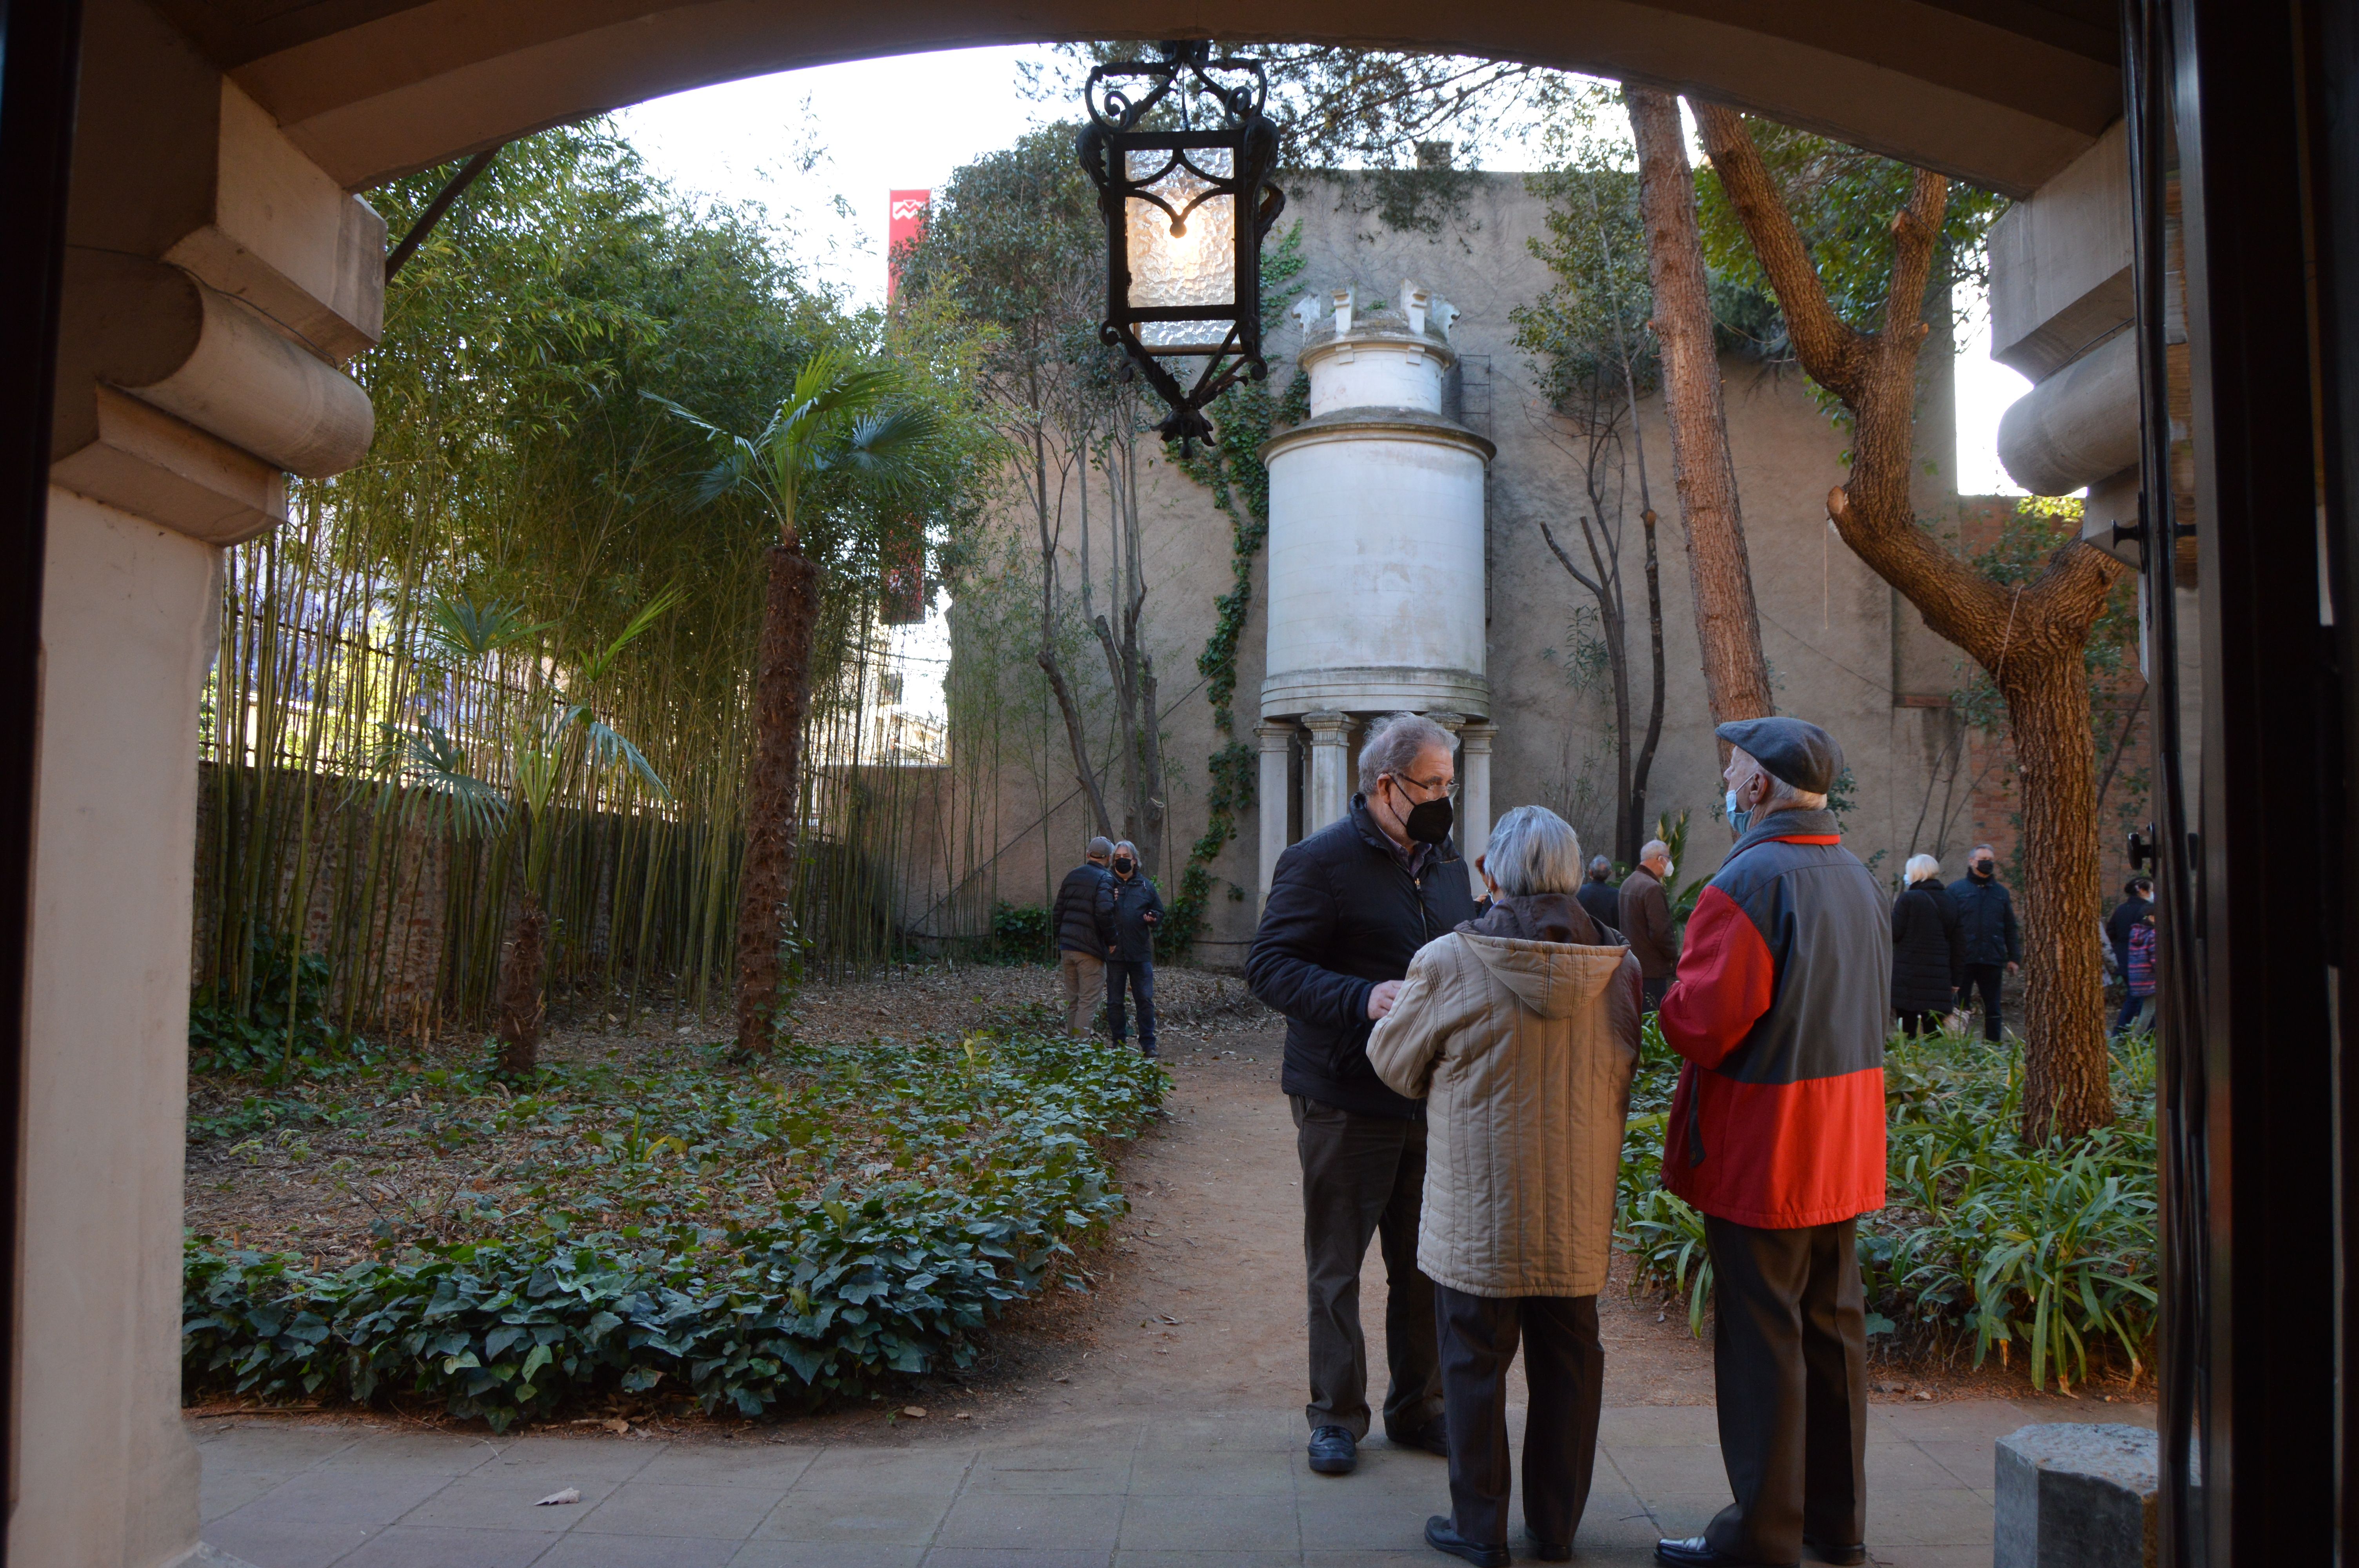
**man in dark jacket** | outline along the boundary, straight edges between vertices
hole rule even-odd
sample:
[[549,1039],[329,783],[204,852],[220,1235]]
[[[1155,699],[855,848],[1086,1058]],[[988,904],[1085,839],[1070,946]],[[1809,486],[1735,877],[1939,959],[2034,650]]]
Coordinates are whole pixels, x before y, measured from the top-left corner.
[[1864,1340],[1863,1292],[1855,1248],[1856,1216],[1884,1206],[1886,1174],[1884,1063],[1891,957],[1886,901],[1872,875],[1843,845],[1825,795],[1843,768],[1841,751],[1822,729],[1795,719],[1769,718],[1720,724],[1716,732],[1734,748],[1726,773],[1732,815],[1747,825],[1691,914],[1677,979],[1658,1011],[1664,1039],[1686,1060],[1667,1123],[1662,1183],[1702,1213],[1714,1280],[1717,1416],[1721,1448],[1734,1499],[1698,1537],[1658,1542],[1657,1560],[1681,1568],[1797,1563],[1807,1543],[1821,1563],[1864,1563]]
[[1106,1002],[1111,1038],[1118,1044],[1126,1039],[1125,988],[1136,1006],[1142,1053],[1152,1059],[1157,1054],[1157,1033],[1153,1000],[1153,933],[1164,912],[1158,889],[1143,875],[1135,845],[1125,839],[1114,845],[1109,874],[1098,893],[1097,924],[1108,955],[1105,964]]
[[1468,877],[1449,837],[1455,778],[1450,734],[1427,719],[1401,713],[1374,724],[1358,759],[1360,789],[1346,816],[1292,846],[1280,857],[1245,970],[1253,994],[1288,1018],[1282,1085],[1291,1102],[1302,1174],[1309,1327],[1310,1468],[1327,1476],[1351,1472],[1370,1423],[1365,1346],[1359,1316],[1359,1275],[1372,1233],[1380,1237],[1387,1280],[1386,1336],[1391,1381],[1382,1413],[1389,1440],[1446,1454],[1432,1288],[1415,1264],[1427,1146],[1422,1106],[1383,1085],[1364,1053],[1375,1022],[1388,1013],[1416,950],[1475,914]]
[[1108,865],[1114,848],[1110,840],[1097,836],[1087,843],[1084,863],[1070,871],[1061,882],[1053,907],[1053,923],[1060,951],[1060,971],[1067,1003],[1067,1033],[1077,1038],[1086,1035],[1090,1014],[1103,990],[1103,973],[1106,949],[1096,923],[1098,894],[1109,876]]
[[1619,891],[1611,881],[1612,862],[1601,854],[1590,860],[1585,880],[1575,894],[1577,902],[1598,924],[1610,929],[1619,929],[1622,922]]
[[2125,883],[2124,899],[2107,918],[2105,928],[2117,969],[2124,979],[2125,1000],[2111,1033],[2118,1034],[2129,1028],[2146,1000],[2128,986],[2131,934],[2139,923],[2156,909],[2152,899],[2153,884],[2149,879],[2137,875]]
[[1652,839],[1641,848],[1639,865],[1624,880],[1619,891],[1618,924],[1622,935],[1641,965],[1644,1011],[1657,1011],[1675,976],[1680,949],[1665,884],[1675,870],[1668,843]]
[[1964,980],[1959,991],[1959,1006],[1964,1007],[1974,991],[1982,993],[1984,1040],[1995,1044],[2002,1039],[2001,989],[2004,975],[2017,971],[2021,957],[2021,937],[2009,891],[1995,880],[1995,854],[1992,846],[1981,843],[1968,853],[1968,875],[1951,884],[1950,892],[1957,908],[1964,946]]

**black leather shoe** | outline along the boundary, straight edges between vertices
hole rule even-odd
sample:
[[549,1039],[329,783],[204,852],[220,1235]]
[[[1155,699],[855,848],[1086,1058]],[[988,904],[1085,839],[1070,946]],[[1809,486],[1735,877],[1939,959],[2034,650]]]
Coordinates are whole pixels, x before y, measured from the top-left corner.
[[1453,1521],[1448,1515],[1429,1516],[1424,1531],[1426,1543],[1437,1550],[1460,1558],[1481,1568],[1506,1568],[1512,1561],[1505,1545],[1485,1545],[1467,1541],[1456,1531]]
[[1527,1546],[1528,1554],[1537,1560],[1544,1562],[1570,1562],[1573,1555],[1573,1548],[1569,1544],[1556,1544],[1545,1542],[1533,1536]]
[[1395,1446],[1420,1450],[1445,1459],[1448,1455],[1446,1420],[1438,1418],[1413,1433],[1402,1434],[1386,1430],[1386,1440]]
[[1346,1429],[1336,1425],[1321,1426],[1313,1432],[1308,1446],[1309,1466],[1315,1473],[1332,1476],[1348,1475],[1356,1468],[1356,1442]]
[[1672,1568],[1799,1568],[1799,1565],[1761,1565],[1721,1552],[1702,1536],[1658,1540],[1655,1549],[1656,1562]]
[[1871,1562],[1864,1544],[1832,1545],[1819,1542],[1807,1536],[1803,1539],[1805,1547],[1819,1562],[1843,1568],[1853,1568]]

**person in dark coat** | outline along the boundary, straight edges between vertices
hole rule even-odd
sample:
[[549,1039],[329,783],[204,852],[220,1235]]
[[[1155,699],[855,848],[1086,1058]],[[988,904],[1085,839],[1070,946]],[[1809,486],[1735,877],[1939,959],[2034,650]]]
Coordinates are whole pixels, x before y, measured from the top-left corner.
[[1135,845],[1125,839],[1114,845],[1109,874],[1097,895],[1097,925],[1108,955],[1105,965],[1105,997],[1111,1037],[1117,1045],[1126,1038],[1125,988],[1136,1006],[1141,1050],[1147,1058],[1157,1055],[1157,1032],[1153,999],[1153,933],[1164,912],[1158,891],[1143,874]]
[[1989,844],[1980,844],[1968,852],[1968,875],[1951,884],[1949,892],[1957,907],[1965,947],[1964,978],[1958,994],[1958,1005],[1967,1006],[1971,992],[1981,992],[1985,1041],[1995,1043],[2002,1039],[2001,988],[2005,975],[2017,972],[2022,954],[2020,932],[2009,891],[1995,880],[1995,852]]
[[[2153,884],[2149,879],[2142,876],[2131,878],[2125,887],[2125,897],[2107,918],[2105,931],[2117,970],[2126,979],[2130,969],[2130,946],[2135,927],[2156,909],[2152,899]],[[2140,1011],[2144,999],[2125,984],[2124,1001],[2111,1032],[2116,1035],[2130,1028]]]
[[1623,935],[1640,963],[1643,979],[1643,1006],[1646,1012],[1657,1011],[1675,976],[1680,950],[1666,885],[1675,870],[1668,843],[1652,839],[1641,848],[1638,866],[1624,881],[1618,892],[1618,924]]
[[1612,862],[1603,855],[1593,857],[1589,863],[1586,879],[1576,892],[1576,901],[1598,924],[1610,929],[1621,929],[1623,920],[1619,888],[1611,881]]
[[1871,873],[1843,847],[1825,795],[1843,769],[1841,750],[1821,728],[1777,716],[1721,724],[1715,732],[1734,748],[1725,775],[1730,816],[1745,827],[1690,915],[1678,978],[1658,1013],[1664,1040],[1686,1060],[1666,1123],[1662,1184],[1702,1213],[1714,1283],[1716,1413],[1721,1449],[1734,1498],[1698,1537],[1658,1541],[1657,1561],[1679,1568],[1798,1563],[1806,1548],[1822,1563],[1864,1563],[1865,1332],[1855,1218],[1885,1206],[1886,1163],[1883,1047],[1889,1025],[1890,908]]
[[1904,1032],[1912,1038],[1939,1032],[1942,1019],[1963,979],[1964,945],[1957,908],[1940,879],[1940,861],[1932,856],[1919,854],[1906,863],[1908,886],[1894,899],[1891,914],[1893,959],[1890,998]]
[[1391,1383],[1383,1406],[1384,1431],[1393,1443],[1447,1454],[1433,1291],[1416,1261],[1427,1150],[1423,1105],[1385,1086],[1364,1050],[1375,1023],[1389,1012],[1416,951],[1475,915],[1468,876],[1450,837],[1455,780],[1451,735],[1429,719],[1400,713],[1374,724],[1358,759],[1360,789],[1344,817],[1321,827],[1281,854],[1245,968],[1252,993],[1288,1019],[1281,1083],[1291,1105],[1301,1169],[1308,1305],[1310,1468],[1321,1475],[1349,1474],[1370,1425],[1366,1354],[1359,1311],[1359,1275],[1372,1236],[1380,1237],[1387,1281],[1386,1338]]
[[1059,947],[1060,972],[1067,1004],[1067,1033],[1073,1037],[1086,1036],[1091,1011],[1102,992],[1106,948],[1096,922],[1099,892],[1110,876],[1109,863],[1114,848],[1109,839],[1095,836],[1086,846],[1084,863],[1070,871],[1061,882],[1053,905],[1052,919]]

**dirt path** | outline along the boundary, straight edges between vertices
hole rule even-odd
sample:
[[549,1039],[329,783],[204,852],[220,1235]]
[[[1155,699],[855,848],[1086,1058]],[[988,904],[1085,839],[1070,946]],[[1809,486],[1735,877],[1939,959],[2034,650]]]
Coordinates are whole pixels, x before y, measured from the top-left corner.
[[[1280,1028],[1193,1037],[1167,1033],[1163,1048],[1176,1084],[1164,1125],[1147,1133],[1124,1160],[1122,1177],[1133,1208],[1109,1244],[1087,1260],[1098,1289],[1015,1321],[971,1384],[971,1417],[990,1424],[1066,1410],[1095,1412],[1299,1411],[1306,1398],[1299,1173],[1290,1114],[1279,1086]],[[1632,1302],[1618,1279],[1601,1300],[1609,1406],[1711,1404],[1710,1352],[1650,1303]],[[1372,1368],[1382,1368],[1384,1264],[1373,1245],[1363,1275],[1363,1313]]]

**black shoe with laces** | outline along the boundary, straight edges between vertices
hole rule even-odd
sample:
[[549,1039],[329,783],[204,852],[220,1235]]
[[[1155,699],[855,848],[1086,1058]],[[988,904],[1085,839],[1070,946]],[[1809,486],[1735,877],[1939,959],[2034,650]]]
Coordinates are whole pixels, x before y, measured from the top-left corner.
[[1356,1468],[1356,1444],[1349,1431],[1338,1425],[1318,1427],[1312,1433],[1308,1446],[1309,1466],[1315,1473],[1332,1476],[1351,1474]]
[[1771,1565],[1754,1564],[1721,1552],[1712,1546],[1705,1537],[1700,1535],[1692,1538],[1658,1540],[1655,1549],[1655,1562],[1669,1568],[1798,1568],[1791,1564]]
[[1424,1531],[1426,1542],[1438,1551],[1458,1557],[1481,1568],[1506,1568],[1512,1558],[1505,1545],[1498,1544],[1487,1545],[1468,1541],[1458,1533],[1451,1518],[1444,1515],[1429,1516]]

